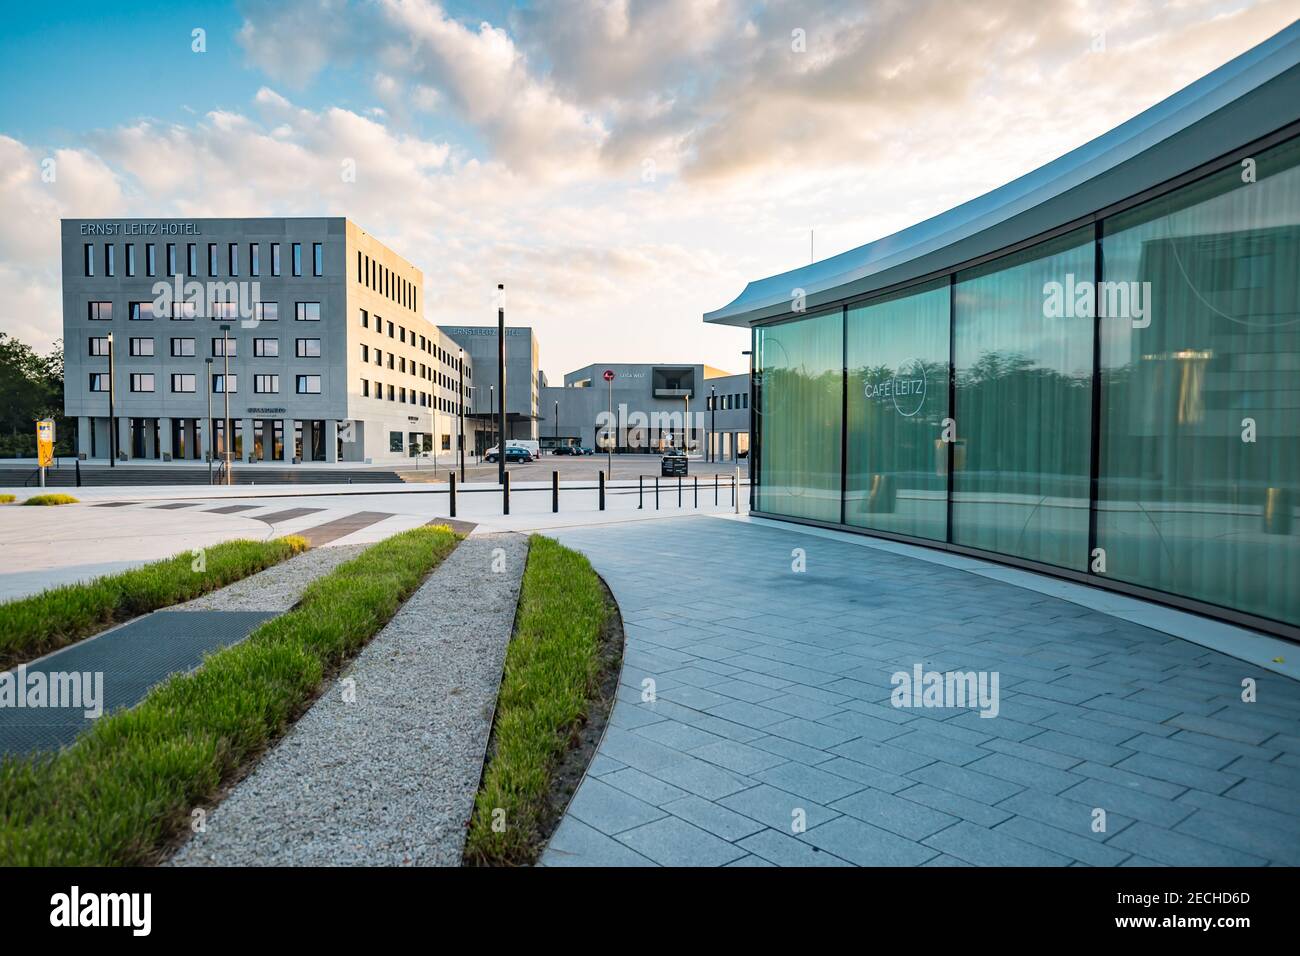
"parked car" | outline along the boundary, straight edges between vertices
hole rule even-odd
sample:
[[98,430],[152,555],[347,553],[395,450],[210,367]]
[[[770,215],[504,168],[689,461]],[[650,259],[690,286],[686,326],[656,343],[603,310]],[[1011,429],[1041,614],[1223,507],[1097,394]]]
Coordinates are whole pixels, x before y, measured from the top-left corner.
[[578,454],[585,455],[593,455],[594,451],[591,447],[581,446],[578,451]]
[[688,458],[682,451],[674,449],[665,449],[661,461],[661,476],[667,477],[672,476],[686,476],[688,469]]
[[582,453],[580,448],[576,446],[566,445],[558,445],[552,451],[552,455],[563,456],[576,456]]
[[[530,451],[526,447],[513,445],[506,445],[505,457],[506,463],[526,463],[534,460]],[[483,460],[494,463],[498,461],[498,447],[494,446],[486,450]]]

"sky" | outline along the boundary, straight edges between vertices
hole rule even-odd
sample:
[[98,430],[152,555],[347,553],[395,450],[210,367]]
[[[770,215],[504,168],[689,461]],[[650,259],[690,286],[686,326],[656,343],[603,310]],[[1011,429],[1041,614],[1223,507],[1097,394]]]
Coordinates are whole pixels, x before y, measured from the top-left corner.
[[78,2],[12,5],[0,44],[0,329],[44,351],[61,335],[59,219],[92,217],[347,216],[424,271],[424,316],[439,325],[495,323],[495,284],[505,282],[508,323],[534,327],[548,379],[594,362],[703,362],[734,373],[746,369],[747,331],[704,325],[700,316],[731,301],[748,282],[859,246],[982,194],[1100,135],[1300,18],[1300,0],[772,0],[550,0],[546,2],[395,0],[259,0],[191,2]]

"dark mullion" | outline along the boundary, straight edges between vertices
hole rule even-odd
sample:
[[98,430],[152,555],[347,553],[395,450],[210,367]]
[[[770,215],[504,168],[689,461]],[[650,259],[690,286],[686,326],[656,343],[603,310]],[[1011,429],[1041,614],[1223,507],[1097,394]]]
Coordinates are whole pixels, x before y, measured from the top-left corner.
[[1084,571],[1091,574],[1092,556],[1097,545],[1097,506],[1099,498],[1099,465],[1101,418],[1101,342],[1102,304],[1104,300],[1101,294],[1104,269],[1103,253],[1103,219],[1098,219],[1094,224],[1094,303],[1090,457],[1088,552]]
[[841,465],[840,469],[841,483],[840,506],[840,525],[846,525],[847,466],[847,412],[848,390],[847,344],[848,330],[847,323],[848,305],[842,307],[842,369],[841,437]]
[[[949,273],[950,305],[949,315],[948,408],[948,417],[956,423],[955,396],[956,380],[955,359],[956,291],[957,284],[956,272]],[[947,442],[946,539],[948,543],[953,543],[953,506],[954,484],[955,450],[956,442],[960,436],[960,424],[954,426],[953,441]]]

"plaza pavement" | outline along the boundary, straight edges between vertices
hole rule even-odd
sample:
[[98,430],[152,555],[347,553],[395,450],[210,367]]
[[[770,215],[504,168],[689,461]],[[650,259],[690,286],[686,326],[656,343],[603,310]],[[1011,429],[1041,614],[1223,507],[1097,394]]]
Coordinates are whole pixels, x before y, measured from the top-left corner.
[[[1057,595],[1103,593],[1000,576],[1007,570],[966,559],[924,559],[867,539],[742,519],[685,518],[554,530],[553,537],[585,553],[610,586],[623,614],[628,641],[617,704],[597,754],[542,859],[543,865],[955,865],[1300,865],[1300,685],[1262,657],[1252,664],[1139,622],[1180,621],[1202,641],[1198,619],[1126,599],[1097,602],[1102,611]],[[919,665],[926,671],[998,672],[998,716],[985,718],[973,709],[891,707],[892,675]],[[1273,654],[1280,643],[1246,634],[1234,647]],[[1242,681],[1256,681],[1257,703],[1242,702]],[[802,548],[807,570],[792,570]]]

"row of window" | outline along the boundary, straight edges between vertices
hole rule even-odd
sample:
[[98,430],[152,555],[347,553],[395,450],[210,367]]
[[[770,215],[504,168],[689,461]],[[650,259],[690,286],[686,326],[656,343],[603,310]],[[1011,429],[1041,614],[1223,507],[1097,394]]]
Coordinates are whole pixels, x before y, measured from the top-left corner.
[[736,410],[748,408],[748,393],[733,393],[716,396],[711,395],[706,398],[706,410],[713,410],[715,406],[719,410]]
[[[374,318],[374,331],[382,336],[386,329],[388,338],[395,339],[404,344],[409,344],[428,354],[434,355],[440,362],[458,373],[462,362],[460,355],[454,356],[431,338],[400,326],[375,314]],[[360,309],[360,324],[362,328],[371,329],[371,315],[366,309]],[[464,370],[465,378],[472,378],[472,370],[467,364]],[[449,375],[445,381],[451,381]],[[444,383],[446,387],[453,387]]]
[[[232,299],[208,303],[208,310],[213,320],[234,320],[239,318],[237,303]],[[112,300],[88,301],[87,315],[89,321],[112,321],[114,312]],[[128,303],[128,318],[132,321],[152,321],[155,317],[154,303],[150,301],[133,301]],[[253,302],[252,318],[258,321],[279,321],[278,301]],[[295,321],[321,321],[321,308],[319,302],[295,302]],[[194,320],[200,312],[199,303],[190,301],[172,303],[171,320]]]
[[361,379],[361,397],[392,401],[404,404],[411,404],[423,407],[436,407],[441,411],[448,414],[461,414],[461,406],[454,401],[436,396],[430,393],[391,384],[385,385],[380,382]]
[[418,311],[418,289],[416,285],[358,250],[357,254],[358,282],[412,311]]
[[[103,276],[115,277],[117,267],[116,243],[105,243],[97,254],[95,243],[85,243],[83,250],[84,276],[95,277],[97,260],[102,261]],[[226,277],[239,277],[241,268],[241,244],[232,242],[226,244]],[[221,243],[207,243],[207,275],[214,278],[220,275]],[[144,274],[148,277],[158,276],[157,245],[147,242],[144,246]],[[186,243],[186,276],[195,277],[199,275],[199,243]],[[260,243],[249,243],[247,250],[248,275],[255,278],[261,275]],[[125,276],[134,278],[138,273],[136,243],[125,243]],[[164,251],[167,276],[182,275],[177,266],[177,243],[166,243]],[[303,243],[291,243],[291,258],[292,276],[303,276]],[[281,276],[281,243],[270,243],[270,276]],[[312,243],[312,275],[318,277],[323,276],[323,244]]]
[[[193,373],[172,373],[170,377],[171,393],[194,393],[196,389],[197,375]],[[259,374],[254,376],[254,394],[278,394],[280,390],[280,376],[276,374]],[[129,377],[130,391],[134,393],[151,393],[155,391],[155,373],[132,373]],[[321,375],[296,375],[295,380],[295,390],[297,394],[321,394]],[[110,378],[108,372],[91,372],[89,376],[89,391],[94,392],[110,392]],[[224,394],[226,390],[226,377],[223,373],[212,374],[212,390],[214,394]],[[237,375],[231,374],[229,378],[229,391],[232,395],[238,391]]]
[[[280,340],[276,338],[253,338],[253,357],[275,358],[280,356],[279,348]],[[300,358],[317,358],[321,356],[321,338],[296,338],[295,343],[295,355]],[[130,337],[129,342],[129,354],[134,357],[151,357],[155,355],[155,340],[151,337]],[[225,357],[227,353],[231,357],[236,357],[238,352],[238,339],[213,337],[211,341],[212,357]],[[170,341],[170,354],[174,357],[192,357],[196,355],[196,339],[172,337]],[[109,340],[107,336],[97,336],[88,338],[88,355],[102,357],[109,355]]]

